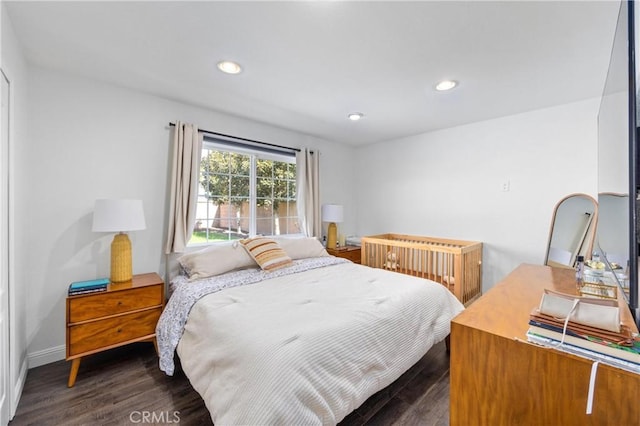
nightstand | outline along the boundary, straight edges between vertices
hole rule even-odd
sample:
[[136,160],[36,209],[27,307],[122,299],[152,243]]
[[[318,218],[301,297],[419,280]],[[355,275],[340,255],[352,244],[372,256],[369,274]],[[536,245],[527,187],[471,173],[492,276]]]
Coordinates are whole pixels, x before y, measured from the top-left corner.
[[327,251],[330,255],[338,257],[347,259],[355,263],[360,264],[361,262],[361,248],[357,246],[346,246],[334,249],[326,248]]
[[66,360],[72,362],[68,383],[68,387],[74,386],[82,357],[135,342],[152,341],[157,349],[155,333],[156,324],[164,308],[164,283],[157,273],[148,273],[133,276],[131,281],[120,283],[109,283],[106,291],[95,293],[68,296],[66,300]]

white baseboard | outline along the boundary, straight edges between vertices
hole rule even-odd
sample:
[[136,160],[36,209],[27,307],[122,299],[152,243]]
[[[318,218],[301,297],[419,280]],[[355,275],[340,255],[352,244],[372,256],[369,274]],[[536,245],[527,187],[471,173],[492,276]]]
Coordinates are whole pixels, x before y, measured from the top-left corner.
[[10,417],[12,420],[17,410],[18,404],[26,381],[27,371],[28,360],[25,357],[20,368],[19,374],[14,385],[12,396],[11,406],[10,413]]
[[28,362],[28,367],[29,369],[65,359],[66,355],[66,348],[65,344],[60,346],[54,347],[38,351],[32,352],[27,354]]

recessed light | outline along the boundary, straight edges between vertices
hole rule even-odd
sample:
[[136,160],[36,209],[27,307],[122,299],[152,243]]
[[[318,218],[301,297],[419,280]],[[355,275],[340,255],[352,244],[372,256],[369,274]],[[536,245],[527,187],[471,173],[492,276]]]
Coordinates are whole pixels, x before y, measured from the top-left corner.
[[436,85],[436,90],[441,91],[445,91],[450,90],[457,86],[457,82],[453,80],[443,80]]
[[364,117],[364,114],[359,112],[355,112],[348,114],[348,118],[352,121],[357,121]]
[[222,71],[223,72],[230,74],[236,74],[241,73],[242,69],[240,65],[234,62],[230,61],[222,61],[217,64],[218,69]]

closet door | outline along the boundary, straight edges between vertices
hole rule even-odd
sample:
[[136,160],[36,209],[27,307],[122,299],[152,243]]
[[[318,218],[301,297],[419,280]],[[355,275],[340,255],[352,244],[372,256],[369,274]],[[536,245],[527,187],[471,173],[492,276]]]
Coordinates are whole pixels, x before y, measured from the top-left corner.
[[8,231],[9,168],[8,154],[9,138],[9,83],[4,73],[0,73],[1,118],[0,123],[0,210],[0,425],[6,425],[10,418],[11,403],[9,345],[10,340],[9,331],[9,299],[8,242],[9,238]]

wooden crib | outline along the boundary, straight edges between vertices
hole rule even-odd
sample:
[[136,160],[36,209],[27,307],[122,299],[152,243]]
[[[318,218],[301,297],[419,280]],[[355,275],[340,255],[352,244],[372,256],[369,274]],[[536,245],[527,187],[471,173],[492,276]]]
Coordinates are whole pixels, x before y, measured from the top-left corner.
[[372,236],[362,237],[361,245],[362,264],[371,267],[380,268],[433,280],[447,287],[466,307],[480,296],[482,291],[482,243],[466,241],[396,234],[383,234]]

